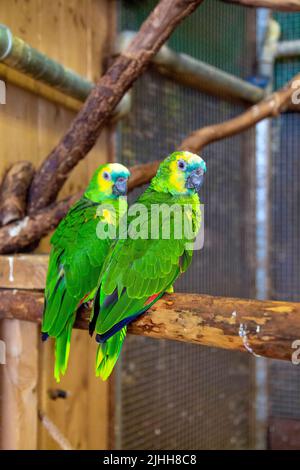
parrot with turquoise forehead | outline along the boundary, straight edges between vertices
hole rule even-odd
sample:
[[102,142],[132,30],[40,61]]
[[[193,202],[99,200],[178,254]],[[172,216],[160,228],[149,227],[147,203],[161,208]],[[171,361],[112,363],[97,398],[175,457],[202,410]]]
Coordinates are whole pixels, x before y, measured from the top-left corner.
[[46,340],[49,336],[55,338],[55,360],[54,375],[57,381],[60,382],[60,376],[65,374],[67,367],[70,349],[71,335],[76,316],[76,311],[80,306],[93,298],[101,270],[112,240],[109,236],[98,235],[109,232],[108,228],[115,229],[119,219],[127,209],[127,203],[124,197],[127,191],[127,181],[130,174],[128,169],[120,163],[103,164],[96,170],[84,194],[79,201],[73,205],[66,216],[61,222],[51,238],[51,249],[45,291],[45,299],[42,326],[42,339]]
[[[127,325],[132,321],[145,312],[167,292],[172,292],[173,283],[181,274],[187,270],[192,260],[194,240],[201,224],[201,213],[198,192],[203,182],[206,166],[204,160],[199,156],[186,151],[179,151],[171,154],[161,163],[156,175],[145,192],[137,200],[138,205],[146,209],[143,220],[140,224],[140,237],[133,233],[136,227],[134,216],[129,208],[127,222],[127,238],[119,238],[111,248],[100,276],[90,322],[90,334],[96,333],[96,340],[99,344],[96,359],[96,375],[105,380],[109,377],[119,356],[126,333]],[[175,214],[185,214],[192,229],[187,235],[181,227],[175,236],[178,225]],[[164,207],[156,221],[156,231],[152,232],[153,223],[152,208]],[[164,229],[169,219],[169,232],[167,237],[164,236]]]

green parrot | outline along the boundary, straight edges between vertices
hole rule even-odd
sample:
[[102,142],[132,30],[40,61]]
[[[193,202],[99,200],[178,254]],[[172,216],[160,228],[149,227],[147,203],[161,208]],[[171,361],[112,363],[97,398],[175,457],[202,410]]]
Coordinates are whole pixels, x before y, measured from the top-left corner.
[[101,270],[112,240],[116,235],[116,226],[120,217],[127,211],[127,202],[124,196],[127,191],[127,181],[130,175],[129,171],[125,166],[115,163],[101,165],[95,172],[84,194],[79,201],[73,205],[66,216],[61,222],[51,238],[51,249],[45,291],[45,299],[42,326],[42,340],[44,341],[50,336],[55,338],[55,362],[54,375],[57,381],[60,382],[60,376],[65,374],[68,362],[72,329],[75,321],[77,309],[84,303],[93,298]]
[[[90,334],[96,333],[96,340],[99,344],[96,359],[96,375],[105,380],[109,377],[119,356],[126,333],[127,325],[150,308],[166,292],[172,292],[173,284],[180,274],[186,271],[191,263],[195,238],[201,224],[201,213],[198,192],[203,182],[206,165],[202,158],[189,152],[174,152],[161,163],[156,175],[145,192],[137,200],[140,213],[145,209],[143,219],[139,224],[129,208],[127,220],[127,237],[119,238],[111,247],[100,276],[90,322]],[[178,221],[177,215],[183,216],[184,221],[189,222],[190,230],[186,232]],[[153,217],[153,209],[157,210],[158,207],[163,208],[159,213],[159,217]],[[165,230],[169,220],[169,232],[166,237]],[[141,229],[136,233],[138,224]]]

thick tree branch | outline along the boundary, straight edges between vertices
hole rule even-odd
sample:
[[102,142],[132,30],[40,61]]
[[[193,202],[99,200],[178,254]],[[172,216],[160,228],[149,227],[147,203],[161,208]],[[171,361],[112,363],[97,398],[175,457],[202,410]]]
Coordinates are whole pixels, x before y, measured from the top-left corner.
[[50,206],[45,209],[38,212],[34,215],[26,217],[14,223],[8,224],[0,229],[0,254],[6,254],[15,253],[23,251],[31,245],[56,228],[60,221],[64,218],[72,204],[80,197],[82,193],[78,193]]
[[11,166],[4,175],[0,191],[0,226],[4,225],[24,217],[26,212],[26,206],[27,192],[32,180],[34,173],[34,168],[32,163],[27,161],[22,161]]
[[179,147],[182,150],[188,150],[195,153],[200,152],[208,144],[239,133],[248,129],[265,118],[277,116],[291,107],[293,94],[296,90],[293,84],[300,80],[300,74],[298,74],[283,88],[275,92],[265,99],[253,106],[243,113],[232,119],[215,125],[211,125],[192,132],[187,138],[183,140]]
[[74,120],[63,138],[41,165],[34,178],[29,195],[29,213],[33,214],[54,201],[70,172],[82,158],[84,158],[94,145],[103,127],[114,108],[128,89],[141,74],[149,62],[176,27],[185,17],[192,13],[203,0],[161,0],[157,6],[143,24],[140,30],[129,46],[127,50],[117,58],[107,72],[99,81],[90,94],[83,107]]
[[222,0],[223,2],[228,3],[238,4],[249,7],[254,7],[256,8],[263,7],[279,11],[283,11],[292,12],[300,11],[300,0]]
[[[292,343],[300,338],[300,303],[250,300],[216,297],[194,294],[173,294],[165,296],[143,316],[138,319],[129,326],[129,333],[160,339],[168,339],[256,354],[270,358],[289,360],[295,351]],[[24,320],[40,323],[43,309],[43,292],[5,290],[3,288],[0,292],[0,320],[5,318]],[[80,310],[77,316],[76,328],[88,329],[89,312]]]

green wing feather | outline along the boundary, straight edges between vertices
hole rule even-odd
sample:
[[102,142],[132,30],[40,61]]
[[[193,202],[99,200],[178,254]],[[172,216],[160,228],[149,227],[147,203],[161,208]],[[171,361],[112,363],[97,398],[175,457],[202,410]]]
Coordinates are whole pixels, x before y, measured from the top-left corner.
[[[55,359],[55,376],[58,382],[61,374],[65,373],[68,361],[72,329],[75,319],[75,312],[82,302],[92,296],[97,284],[100,272],[111,242],[107,239],[99,239],[96,235],[97,223],[107,223],[98,219],[97,212],[97,204],[83,197],[71,208],[65,219],[60,223],[51,240],[52,248],[50,256],[45,293],[45,303],[42,327],[42,332],[56,338]],[[118,208],[117,204],[112,201],[116,212]]]
[[[106,342],[112,341],[108,348],[102,344],[98,348],[105,353],[106,357],[111,354],[109,365],[105,370],[97,365],[97,373],[105,380],[108,376],[107,370],[111,371],[118,357],[125,336],[124,325],[145,311],[162,296],[165,291],[169,289],[180,274],[188,268],[192,257],[192,251],[187,248],[187,240],[184,236],[177,239],[175,235],[175,218],[171,219],[170,230],[170,236],[167,240],[163,238],[162,228],[165,222],[164,216],[161,216],[158,239],[150,238],[150,224],[151,204],[178,204],[178,210],[182,211],[183,205],[188,204],[192,207],[191,214],[193,225],[199,227],[200,221],[200,208],[198,196],[180,197],[175,200],[174,196],[147,190],[138,202],[147,206],[149,217],[145,222],[149,233],[148,239],[136,239],[128,238],[124,240],[119,240],[114,246],[104,265],[100,278],[98,290],[95,299],[93,313],[91,321],[92,330],[95,328],[97,334],[105,338],[106,334],[114,333]],[[121,327],[122,335],[117,336]],[[131,221],[129,217],[128,221],[129,225]]]

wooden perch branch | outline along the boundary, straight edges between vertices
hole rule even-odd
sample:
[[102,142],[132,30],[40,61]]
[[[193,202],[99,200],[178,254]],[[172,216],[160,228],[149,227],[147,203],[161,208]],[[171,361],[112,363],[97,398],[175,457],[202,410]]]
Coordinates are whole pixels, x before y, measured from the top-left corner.
[[[215,297],[196,294],[179,294],[165,295],[150,311],[129,326],[129,333],[157,338],[164,338],[209,346],[253,353],[272,358],[290,360],[294,350],[292,346],[293,341],[300,339],[300,303],[271,301],[248,300],[244,299]],[[43,309],[43,293],[48,263],[48,255],[20,255],[18,256],[0,256],[0,319],[14,319],[25,320],[40,323]],[[80,310],[77,317],[76,328],[87,329],[88,325],[89,312]]]
[[249,7],[253,7],[257,8],[262,7],[268,8],[279,11],[288,11],[286,12],[300,11],[300,0],[222,0],[223,2],[228,3],[238,4]]
[[33,214],[54,201],[70,172],[77,164],[92,148],[109,116],[124,94],[143,71],[149,62],[176,27],[185,17],[192,13],[203,0],[161,0],[157,6],[142,25],[140,30],[125,52],[119,56],[91,92],[83,107],[74,120],[66,133],[59,143],[41,165],[34,178],[29,195],[29,214]]
[[26,250],[25,249],[53,230],[66,215],[71,205],[77,200],[78,200],[82,193],[78,193],[50,206],[45,209],[36,213],[35,215],[27,216],[23,219],[5,226],[0,229],[0,253],[4,254],[15,253]]
[[0,226],[4,225],[24,217],[26,212],[26,203],[28,187],[31,183],[34,173],[34,168],[32,163],[27,161],[22,161],[11,166],[7,171],[3,179],[0,191]]
[[196,153],[201,151],[208,144],[239,133],[248,129],[265,118],[277,116],[291,107],[293,94],[296,90],[293,84],[300,80],[300,74],[298,74],[283,88],[273,93],[269,96],[240,115],[230,120],[218,124],[205,127],[193,132],[180,144],[179,149],[182,150],[188,150]]
[[[194,294],[174,294],[165,296],[147,313],[129,326],[129,333],[160,339],[175,340],[202,345],[256,354],[270,358],[289,360],[295,351],[292,346],[293,342],[300,338],[300,303],[250,300],[216,297]],[[43,309],[43,293],[37,292],[7,289],[2,289],[0,293],[0,319],[12,319],[25,320],[40,323]],[[75,327],[82,329],[88,329],[89,312],[81,310],[78,315]]]

